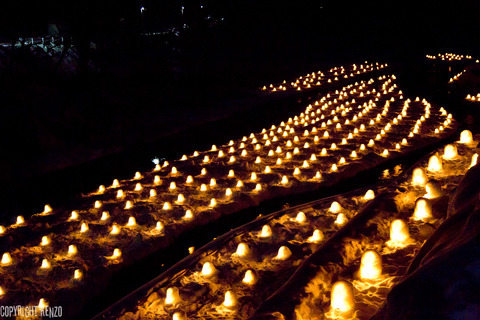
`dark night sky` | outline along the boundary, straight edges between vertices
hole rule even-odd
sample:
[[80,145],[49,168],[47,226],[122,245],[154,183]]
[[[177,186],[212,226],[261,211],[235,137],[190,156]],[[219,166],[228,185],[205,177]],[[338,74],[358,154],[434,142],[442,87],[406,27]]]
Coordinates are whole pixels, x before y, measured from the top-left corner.
[[[371,47],[397,46],[402,42],[411,42],[416,45],[437,46],[457,46],[468,47],[479,35],[479,25],[476,21],[480,6],[479,1],[214,1],[138,1],[93,0],[73,1],[35,1],[19,0],[8,3],[2,2],[0,35],[4,37],[18,34],[26,36],[40,35],[46,31],[47,21],[55,20],[65,25],[71,32],[108,34],[117,32],[121,16],[131,28],[137,28],[140,22],[139,7],[144,6],[148,9],[145,15],[150,26],[157,27],[179,22],[175,15],[179,15],[180,5],[185,4],[186,13],[195,11],[202,3],[207,11],[226,18],[225,22],[232,30],[263,36],[267,33],[270,37],[299,39],[298,41],[317,41],[319,35],[329,37],[341,37],[361,41],[366,40]],[[276,30],[276,35],[272,35],[272,30]]]

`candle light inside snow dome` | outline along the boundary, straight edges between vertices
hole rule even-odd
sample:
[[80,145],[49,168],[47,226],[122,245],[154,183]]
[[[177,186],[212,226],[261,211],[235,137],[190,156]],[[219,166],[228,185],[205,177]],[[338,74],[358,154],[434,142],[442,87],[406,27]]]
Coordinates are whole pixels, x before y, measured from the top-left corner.
[[262,228],[261,232],[260,232],[259,236],[265,238],[270,237],[272,234],[272,230],[270,226],[268,225],[264,225]]
[[444,151],[444,156],[443,154],[444,159],[451,160],[456,158],[458,154],[457,153],[457,148],[456,146],[452,144],[449,144],[445,146]]
[[331,294],[331,308],[335,311],[343,313],[347,313],[352,311],[355,307],[355,301],[353,291],[353,286],[349,282],[345,281],[338,281],[333,284]]
[[87,232],[89,229],[88,224],[84,222],[81,225],[80,232],[83,233]]
[[329,209],[329,211],[333,213],[337,213],[341,211],[342,207],[341,206],[337,201],[333,201]]
[[10,253],[7,252],[3,254],[0,263],[3,266],[7,266],[12,264],[12,259]]
[[50,205],[46,204],[44,207],[44,212],[43,210],[42,214],[47,214],[52,212],[52,207],[51,209]]
[[111,235],[116,235],[120,233],[120,227],[118,225],[114,224],[113,226],[112,224],[112,228],[110,232]]
[[77,220],[79,216],[78,217],[78,212],[76,211],[72,211],[70,216],[69,219],[70,220]]
[[286,246],[281,246],[278,251],[277,255],[275,258],[275,259],[280,260],[287,260],[292,254],[291,250]]
[[442,164],[441,160],[438,156],[434,155],[429,158],[429,160],[427,170],[433,172],[441,172],[442,170]]
[[401,247],[399,248],[406,246],[410,241],[410,235],[409,231],[408,226],[404,221],[400,219],[393,220],[390,226],[390,239],[391,240],[387,241],[387,246],[392,247]]
[[77,252],[77,247],[74,245],[69,245],[68,250],[68,255],[72,256],[76,254]]
[[380,255],[376,252],[372,250],[368,250],[362,255],[359,273],[360,279],[365,280],[373,280],[377,279],[381,276],[382,272],[382,260]]
[[416,202],[413,217],[414,220],[418,220],[425,221],[432,217],[432,211],[431,204],[428,199],[423,198],[419,198]]
[[324,239],[324,235],[322,231],[317,229],[315,229],[312,235],[306,240],[309,242],[316,243],[322,241]]
[[48,305],[48,302],[43,298],[42,298],[39,300],[38,307],[40,310],[44,310]]
[[460,135],[460,141],[458,142],[465,144],[469,144],[473,142],[473,139],[471,131],[467,130],[463,130]]
[[307,218],[304,212],[301,211],[296,215],[295,220],[296,222],[301,223],[305,223],[307,220]]
[[127,223],[127,226],[131,227],[136,225],[136,221],[135,217],[131,216],[130,216]]
[[179,194],[177,197],[177,201],[175,201],[179,204],[181,204],[185,202],[185,198],[183,194]]
[[206,277],[210,277],[216,274],[217,272],[217,270],[214,265],[210,262],[205,262],[202,267],[202,268],[201,272],[202,276]]
[[368,190],[365,194],[363,198],[365,199],[363,200],[370,200],[375,198],[375,194],[373,190],[369,189],[371,190]]
[[230,290],[225,293],[225,297],[223,303],[224,306],[228,308],[233,308],[237,306],[238,302],[236,295],[233,291]]
[[235,254],[241,257],[245,257],[246,256],[250,253],[250,249],[248,245],[247,244],[242,242],[238,244]]
[[41,267],[39,268],[44,269],[49,269],[51,266],[50,262],[46,259],[43,259],[42,262]]
[[117,259],[121,257],[122,253],[120,249],[119,248],[115,248],[113,252],[112,258],[113,257],[115,259]]
[[246,284],[250,284],[250,285],[255,283],[256,281],[255,276],[252,270],[248,270],[245,272],[244,279],[243,277],[242,282]]
[[174,313],[172,317],[172,320],[187,320],[187,318],[183,312],[178,312],[178,311]]
[[46,245],[50,244],[50,240],[48,236],[42,236],[41,242],[40,245],[43,246],[48,246]]
[[174,287],[168,287],[166,291],[165,305],[172,305],[176,304],[180,302],[180,297],[179,293],[178,288]]
[[83,275],[80,269],[76,269],[74,272],[74,279],[78,280],[82,278],[83,276]]

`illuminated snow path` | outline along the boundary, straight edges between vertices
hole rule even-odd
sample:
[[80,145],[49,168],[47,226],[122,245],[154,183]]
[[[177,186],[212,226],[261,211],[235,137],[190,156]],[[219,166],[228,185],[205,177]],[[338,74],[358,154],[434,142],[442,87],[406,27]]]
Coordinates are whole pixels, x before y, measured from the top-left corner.
[[[295,309],[296,319],[368,319],[384,301],[387,293],[405,271],[414,254],[428,236],[425,229],[437,227],[443,222],[446,212],[438,212],[437,208],[448,196],[468,169],[475,163],[474,148],[476,144],[469,132],[465,130],[457,143],[443,147],[416,165],[414,170],[406,173],[386,188],[379,190],[382,194],[379,201],[375,202],[375,191],[363,189],[273,213],[232,231],[206,245],[164,274],[106,311],[100,318],[138,319],[152,317],[169,319],[177,317],[209,319],[245,319],[251,317],[264,301],[290,277],[301,263],[315,251],[322,252],[322,247],[334,234],[337,252],[326,256],[334,258],[314,267],[318,272],[300,292],[287,291],[286,296],[280,295],[277,305],[290,305],[292,312],[296,304],[291,301],[301,301]],[[349,220],[363,221],[354,217],[359,213],[368,216],[368,222],[357,222],[349,227],[354,229],[353,236],[346,231],[338,232]],[[426,201],[428,210],[421,219],[416,217],[419,201]],[[387,200],[391,199],[397,210],[388,209]],[[261,316],[270,319],[276,310]],[[437,161],[441,167],[430,167],[431,163]],[[292,314],[285,314],[285,318],[292,319]]]
[[[292,277],[287,285],[270,298],[270,301],[257,311],[253,319],[267,319],[268,315],[280,310],[271,307],[285,300],[285,291],[295,297],[294,302],[284,301],[291,306],[282,310],[288,318],[295,314],[296,319],[370,319],[384,302],[388,293],[406,272],[408,266],[424,242],[446,219],[449,198],[468,169],[477,163],[476,146],[480,140],[480,136],[476,136],[474,141],[469,131],[464,131],[457,142],[440,148],[419,162],[408,172],[396,180],[384,190],[382,195],[357,215],[365,215],[369,219],[355,221],[343,235],[320,250],[297,270],[299,274],[307,275],[303,279]],[[347,286],[337,291],[335,285],[343,282]],[[332,252],[338,253],[332,256]]]
[[98,279],[107,279],[111,273],[153,252],[171,245],[179,235],[191,229],[247,207],[254,206],[265,200],[334,185],[345,179],[397,156],[422,147],[450,134],[456,128],[451,117],[443,108],[432,107],[426,100],[404,98],[392,75],[384,75],[375,79],[353,83],[325,96],[308,106],[304,112],[279,124],[220,146],[212,146],[211,150],[194,153],[156,167],[150,172],[137,172],[132,179],[112,183],[84,196],[74,207],[57,209],[46,205],[44,211],[27,219],[20,216],[10,225],[0,226],[0,234],[5,262],[0,265],[0,297],[2,304],[23,305],[54,304],[68,292],[75,292],[79,300],[91,294],[90,285],[100,292],[104,283],[97,284]]
[[368,63],[366,60],[364,64],[356,65],[356,64],[345,66],[335,67],[324,72],[320,71],[312,72],[306,75],[300,76],[293,81],[288,82],[285,80],[279,84],[271,84],[268,86],[263,86],[261,90],[268,92],[300,91],[307,90],[320,86],[325,83],[329,83],[331,84],[337,82],[342,79],[347,79],[354,80],[357,76],[386,68],[388,64],[372,63]]

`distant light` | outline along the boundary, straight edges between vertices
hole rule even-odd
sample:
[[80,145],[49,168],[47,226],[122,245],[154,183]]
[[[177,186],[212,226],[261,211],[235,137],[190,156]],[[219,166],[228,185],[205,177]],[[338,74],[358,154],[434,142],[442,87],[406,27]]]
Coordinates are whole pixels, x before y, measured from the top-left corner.
[[[160,159],[157,157],[156,157],[152,159],[152,162],[156,165],[158,165],[160,163]],[[143,10],[143,7],[142,8]]]
[[141,6],[140,11],[142,14],[145,10],[145,8],[143,7],[142,8]]

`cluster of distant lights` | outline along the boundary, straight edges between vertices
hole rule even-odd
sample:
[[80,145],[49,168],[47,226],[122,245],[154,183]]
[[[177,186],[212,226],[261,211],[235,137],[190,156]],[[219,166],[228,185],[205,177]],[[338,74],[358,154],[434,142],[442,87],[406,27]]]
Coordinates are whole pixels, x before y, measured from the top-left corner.
[[462,74],[467,70],[464,70],[460,72],[455,75],[451,78],[449,79],[449,83],[451,83],[458,80],[461,75],[462,77]]
[[263,86],[261,90],[271,92],[293,90],[302,91],[300,90],[308,89],[322,85],[322,83],[330,83],[338,81],[343,78],[344,79],[353,78],[358,75],[369,72],[382,69],[388,66],[387,64],[371,63],[366,62],[358,66],[355,64],[345,67],[341,66],[332,68],[326,72],[319,71],[310,73],[299,77],[289,83],[285,80],[280,84],[271,84],[268,86]]
[[[254,133],[220,147],[212,146],[211,150],[183,156],[172,165],[165,161],[162,165],[157,164],[153,171],[144,173],[137,172],[132,179],[121,181],[115,179],[110,187],[100,186],[97,191],[86,196],[83,207],[71,212],[55,210],[46,204],[43,212],[33,216],[36,220],[44,216],[56,215],[59,219],[51,225],[52,230],[57,225],[67,226],[70,231],[60,234],[51,234],[46,227],[39,243],[4,252],[0,265],[0,272],[15,273],[23,250],[31,250],[44,257],[32,272],[46,274],[55,266],[60,266],[65,261],[73,261],[79,267],[71,270],[71,280],[73,285],[81,281],[87,271],[81,266],[90,263],[91,257],[105,251],[104,257],[107,264],[118,264],[123,262],[123,253],[119,243],[140,234],[146,239],[165,236],[165,228],[185,228],[206,213],[217,210],[220,205],[229,203],[242,193],[258,198],[271,187],[293,188],[294,181],[322,183],[324,176],[347,170],[349,164],[373,152],[384,158],[390,158],[392,151],[398,152],[411,145],[414,138],[421,138],[426,135],[435,136],[450,125],[453,117],[442,108],[434,110],[425,99],[405,100],[394,82],[395,76],[383,75],[374,80],[356,82],[323,97],[306,108],[305,112],[259,133]],[[0,226],[0,236],[9,235],[15,237],[16,230],[34,224],[18,216],[15,223],[9,226]],[[52,252],[52,242],[61,240],[70,244],[56,252]],[[0,297],[4,297],[9,288],[0,283]],[[80,245],[86,241],[94,242],[84,251],[80,250]],[[424,126],[432,116],[445,119],[432,120],[435,126]],[[189,172],[181,172],[184,165]],[[423,109],[423,114],[414,115]],[[47,301],[42,297],[41,305]]]
[[[195,312],[198,317],[206,315],[212,317],[233,314],[241,311],[244,303],[255,297],[259,297],[261,288],[252,286],[258,283],[265,272],[283,274],[296,261],[305,259],[311,252],[296,249],[293,255],[291,248],[298,244],[307,243],[316,244],[312,250],[314,251],[358,212],[359,208],[376,197],[374,190],[369,190],[363,195],[349,195],[350,202],[342,204],[336,201],[321,204],[315,203],[310,207],[301,210],[292,209],[293,214],[287,213],[269,220],[269,215],[262,219],[269,221],[260,229],[248,230],[220,247],[215,247],[215,254],[198,256],[197,267],[180,273],[182,276],[153,292],[149,290],[149,296],[144,304],[137,306],[136,312],[151,312],[157,316],[166,316],[173,313],[172,320],[183,320],[188,318],[188,313]],[[440,183],[449,184],[451,175],[458,175],[458,167],[466,170],[477,163],[478,154],[474,153],[469,164],[459,163],[460,158],[468,158],[475,146],[471,131],[463,130],[457,143],[445,145],[442,156],[437,154],[430,156],[426,166],[415,167],[411,179],[406,182],[408,188],[423,196],[411,201],[415,203],[410,223],[436,223],[432,213],[432,200],[440,197],[446,192]],[[382,267],[382,254],[375,250],[369,249],[362,253],[358,270],[358,279],[355,285],[345,279],[332,284],[330,304],[332,308],[326,313],[327,319],[348,319],[355,310],[355,286],[360,282],[366,283],[370,286],[384,286],[385,274]],[[409,222],[401,219],[393,219],[389,221],[390,229],[390,239],[383,244],[389,253],[411,246],[420,246],[420,242],[412,239],[409,229]],[[333,230],[319,230],[314,224],[323,219],[331,219]],[[459,156],[457,145],[465,145],[470,150]],[[441,163],[454,164],[455,172],[451,172]],[[292,239],[281,235],[282,230],[287,230]],[[204,294],[193,293],[191,288],[196,288]],[[236,271],[240,276],[225,273],[227,268],[229,273]],[[191,310],[188,306],[195,305],[199,309]],[[232,282],[231,278],[238,278],[238,283]],[[202,301],[191,301],[197,297]],[[278,250],[264,250],[272,247]],[[387,286],[391,286],[394,282],[388,282]],[[210,290],[205,290],[206,285]]]
[[480,93],[475,94],[477,95],[468,94],[466,97],[466,100],[473,102],[480,102]]
[[468,60],[472,59],[472,56],[468,55],[463,55],[450,53],[440,54],[440,53],[436,55],[426,55],[426,58],[434,60],[436,59],[444,61],[457,61]]

